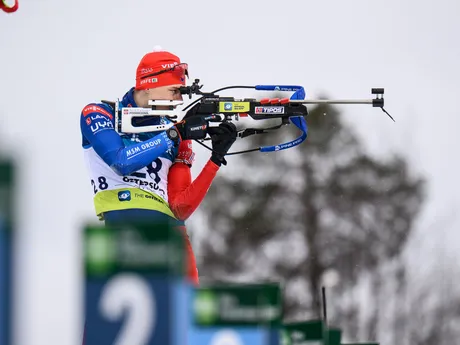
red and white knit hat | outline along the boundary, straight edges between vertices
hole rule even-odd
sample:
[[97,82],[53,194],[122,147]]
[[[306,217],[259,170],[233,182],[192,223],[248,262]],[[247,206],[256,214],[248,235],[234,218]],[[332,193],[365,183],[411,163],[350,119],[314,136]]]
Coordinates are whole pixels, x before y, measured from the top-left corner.
[[[181,62],[179,57],[169,52],[165,51],[160,47],[156,46],[153,51],[143,56],[137,68],[136,75],[136,89],[139,90],[154,88],[163,86],[179,84],[185,85],[188,66],[187,64]],[[166,72],[155,75],[155,73],[166,70]],[[168,70],[173,68],[173,70]]]

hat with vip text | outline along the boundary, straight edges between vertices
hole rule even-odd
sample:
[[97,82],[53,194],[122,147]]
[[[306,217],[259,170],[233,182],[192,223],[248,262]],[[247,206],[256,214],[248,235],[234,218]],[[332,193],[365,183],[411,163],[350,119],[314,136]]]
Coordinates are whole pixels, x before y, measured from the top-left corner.
[[[185,85],[186,81],[185,79],[187,71],[187,64],[181,63],[180,58],[173,54],[164,50],[161,47],[157,46],[152,51],[144,55],[137,68],[136,75],[136,89],[139,90],[154,88],[158,87],[178,84]],[[175,69],[159,74],[155,74],[158,72],[174,68]]]

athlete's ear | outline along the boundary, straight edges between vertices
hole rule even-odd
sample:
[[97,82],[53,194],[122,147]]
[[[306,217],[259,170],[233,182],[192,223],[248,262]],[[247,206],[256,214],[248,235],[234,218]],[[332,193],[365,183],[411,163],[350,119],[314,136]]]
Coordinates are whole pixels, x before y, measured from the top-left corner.
[[143,90],[142,89],[143,93],[142,95],[143,99],[150,100],[155,99],[155,90],[154,88],[151,88]]
[[148,101],[150,98],[149,91],[152,89],[142,89],[140,90],[135,90],[135,98],[136,102],[139,107],[147,107],[148,105]]

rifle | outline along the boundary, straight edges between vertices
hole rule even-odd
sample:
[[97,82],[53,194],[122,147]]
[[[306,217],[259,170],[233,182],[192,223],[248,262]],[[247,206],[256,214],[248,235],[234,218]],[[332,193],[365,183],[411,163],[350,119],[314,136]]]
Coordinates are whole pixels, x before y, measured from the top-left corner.
[[[247,128],[238,130],[237,137],[242,138],[257,134],[263,134],[280,128],[286,125],[292,124],[300,130],[300,136],[293,140],[275,145],[265,146],[247,150],[227,153],[227,155],[231,155],[256,151],[265,152],[270,152],[283,150],[297,146],[304,142],[307,136],[307,125],[305,119],[308,114],[307,104],[366,104],[380,108],[394,121],[393,117],[384,109],[384,88],[372,88],[371,93],[376,98],[364,99],[305,99],[305,91],[302,86],[294,85],[266,85],[244,86],[228,86],[209,92],[201,92],[203,85],[199,85],[199,79],[195,79],[191,86],[183,86],[179,90],[182,95],[188,95],[191,100],[193,94],[200,97],[181,110],[176,107],[182,105],[184,101],[164,100],[152,100],[148,102],[149,108],[120,107],[118,101],[115,105],[115,118],[116,130],[121,133],[140,133],[166,130],[175,124],[181,113],[187,111],[183,119],[188,119],[194,116],[200,116],[210,123],[219,123],[238,120],[243,117],[249,117],[257,121],[279,119],[280,123],[278,125],[266,128]],[[265,98],[261,99],[247,98],[223,97],[216,94],[220,91],[237,88],[253,89],[261,91],[283,91],[294,92],[290,98]],[[159,125],[133,126],[133,118],[150,117],[159,116],[161,120]],[[210,147],[206,146],[202,141],[211,140],[210,135],[197,142],[212,151]],[[158,110],[159,106],[168,110]]]

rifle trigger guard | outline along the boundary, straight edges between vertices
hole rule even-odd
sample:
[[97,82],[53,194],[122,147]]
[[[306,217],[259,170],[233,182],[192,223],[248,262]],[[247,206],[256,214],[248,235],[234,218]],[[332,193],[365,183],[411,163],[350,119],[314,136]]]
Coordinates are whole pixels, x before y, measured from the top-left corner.
[[237,133],[237,137],[240,138],[244,138],[251,135],[258,134],[263,134],[267,133],[264,129],[246,128],[246,129],[238,131]]

